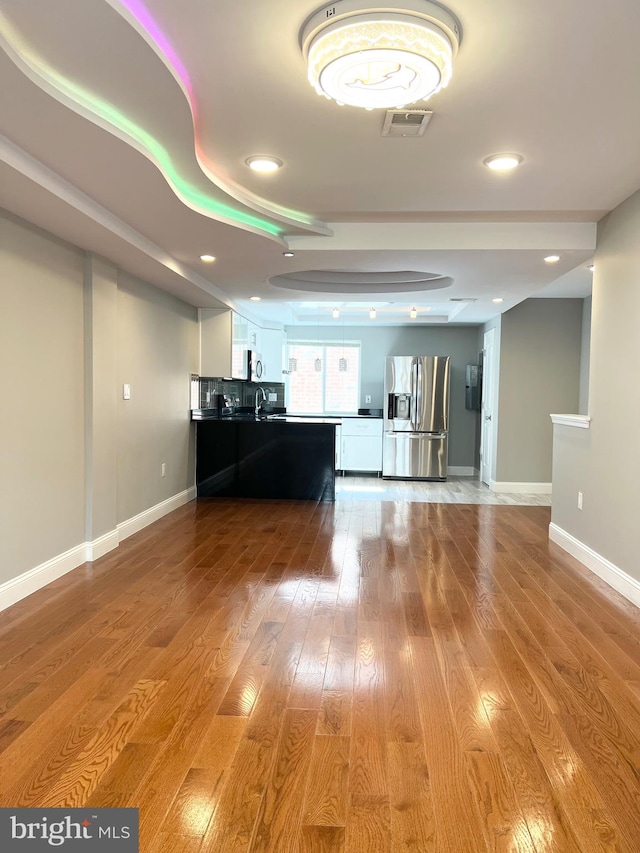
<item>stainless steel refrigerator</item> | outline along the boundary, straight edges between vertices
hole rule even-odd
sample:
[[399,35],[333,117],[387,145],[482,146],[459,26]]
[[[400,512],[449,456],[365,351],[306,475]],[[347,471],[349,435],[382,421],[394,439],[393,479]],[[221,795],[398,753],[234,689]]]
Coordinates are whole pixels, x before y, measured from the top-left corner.
[[383,477],[398,478],[444,480],[447,474],[450,367],[450,358],[439,356],[402,356],[386,358],[384,396]]

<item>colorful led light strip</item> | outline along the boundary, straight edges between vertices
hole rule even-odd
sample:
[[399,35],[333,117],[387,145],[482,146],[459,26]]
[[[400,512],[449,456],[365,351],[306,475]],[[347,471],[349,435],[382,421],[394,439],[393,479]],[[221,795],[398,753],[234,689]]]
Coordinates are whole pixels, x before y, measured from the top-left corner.
[[0,11],[0,43],[4,43],[7,53],[23,70],[28,69],[30,79],[43,88],[63,96],[61,100],[66,104],[132,145],[156,165],[173,191],[186,205],[208,217],[237,225],[243,225],[250,230],[275,236],[281,235],[284,230],[282,226],[230,206],[204,193],[181,176],[177,170],[167,149],[150,134],[107,102],[60,74],[38,55],[16,31]]
[[331,233],[328,226],[315,220],[308,214],[281,206],[259,197],[239,186],[221,178],[216,172],[216,167],[204,150],[199,138],[197,117],[198,113],[197,104],[193,87],[185,67],[168,38],[140,0],[107,0],[108,4],[117,11],[126,10],[130,14],[125,16],[136,29],[141,29],[146,41],[151,45],[182,88],[191,110],[194,130],[194,144],[196,157],[202,170],[213,183],[239,201],[262,212],[291,223],[306,230],[327,234]]

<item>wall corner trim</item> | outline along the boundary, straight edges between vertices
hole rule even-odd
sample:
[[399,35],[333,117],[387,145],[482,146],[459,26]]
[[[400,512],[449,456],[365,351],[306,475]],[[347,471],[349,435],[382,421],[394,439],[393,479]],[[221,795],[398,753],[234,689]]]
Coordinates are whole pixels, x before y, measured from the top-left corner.
[[490,480],[489,486],[494,492],[499,493],[524,494],[552,494],[552,483],[548,482],[503,482]]
[[196,498],[196,488],[194,486],[181,492],[128,520],[117,525],[117,529],[110,531],[91,542],[82,543],[63,553],[54,557],[47,561],[0,585],[0,612],[46,586],[65,574],[87,562],[91,562],[118,547],[120,542],[172,511]]
[[640,583],[617,566],[557,525],[551,521],[549,528],[549,539],[574,557],[587,568],[603,580],[636,606],[640,608]]
[[569,414],[550,414],[550,417],[554,425],[561,425],[575,428],[590,429],[591,417],[587,415]]

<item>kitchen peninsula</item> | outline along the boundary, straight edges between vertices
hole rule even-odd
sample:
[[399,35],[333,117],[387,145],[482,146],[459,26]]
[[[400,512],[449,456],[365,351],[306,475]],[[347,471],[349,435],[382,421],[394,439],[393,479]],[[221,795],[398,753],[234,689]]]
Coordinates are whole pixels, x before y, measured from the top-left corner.
[[234,497],[331,501],[335,501],[335,429],[341,422],[339,418],[308,419],[279,415],[273,418],[257,418],[250,416],[207,417],[207,413],[193,412],[192,417],[196,424],[197,457],[196,478],[198,498],[211,497]]

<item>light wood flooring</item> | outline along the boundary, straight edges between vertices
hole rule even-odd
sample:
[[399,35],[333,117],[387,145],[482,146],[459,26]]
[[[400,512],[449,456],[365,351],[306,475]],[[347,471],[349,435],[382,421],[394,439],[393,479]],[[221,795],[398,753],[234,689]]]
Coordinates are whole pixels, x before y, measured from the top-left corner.
[[476,477],[449,475],[446,481],[421,481],[391,480],[369,475],[348,474],[336,476],[336,500],[401,501],[447,503],[551,506],[551,495],[523,493],[517,494],[494,492]]
[[140,808],[142,853],[262,851],[352,853],[484,853],[490,851],[581,853],[640,850],[640,612],[547,540],[549,509],[534,507],[346,500],[334,503],[210,500],[186,505],[122,543],[118,550],[69,574],[0,615],[0,806],[134,806]]

